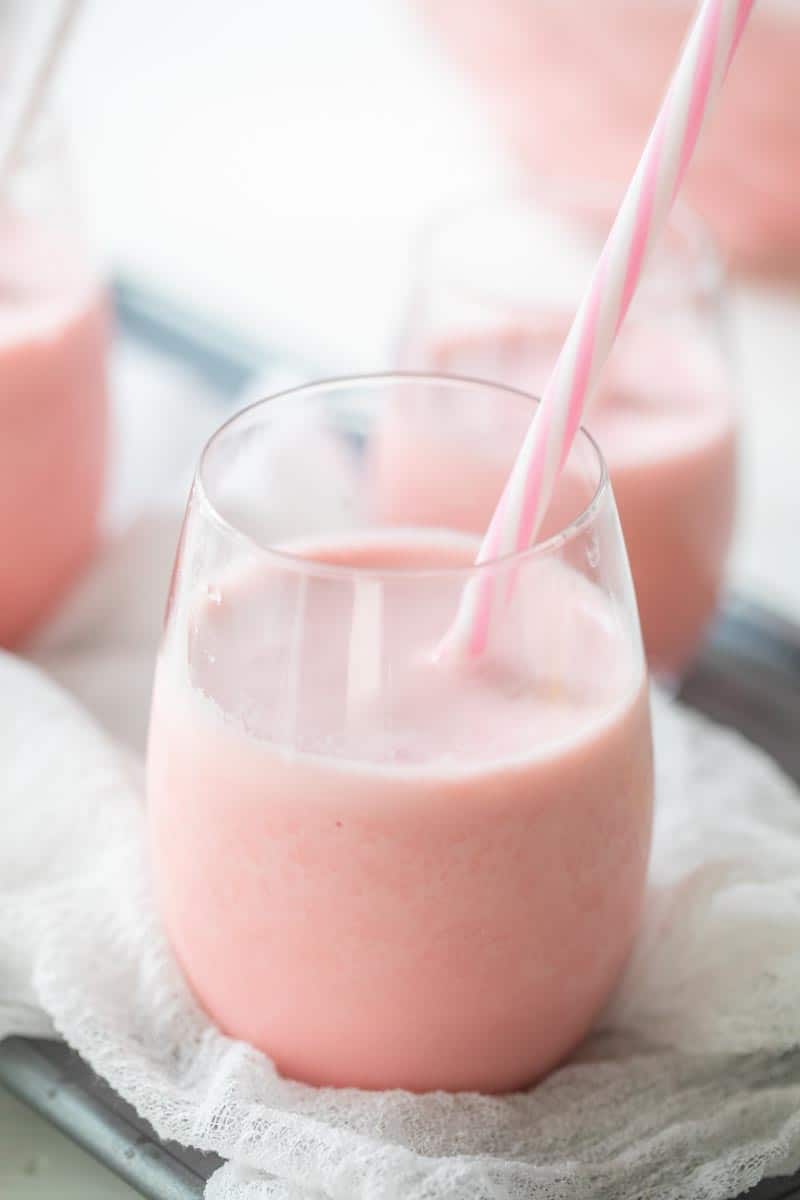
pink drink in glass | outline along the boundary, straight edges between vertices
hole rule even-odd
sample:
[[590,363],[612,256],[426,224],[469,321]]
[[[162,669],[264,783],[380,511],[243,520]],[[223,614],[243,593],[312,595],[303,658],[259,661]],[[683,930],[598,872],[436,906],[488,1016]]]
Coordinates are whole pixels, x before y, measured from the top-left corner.
[[[721,269],[698,223],[679,212],[651,264],[589,406],[585,424],[598,440],[609,467],[635,584],[646,651],[651,666],[664,676],[678,676],[691,661],[718,606],[733,529],[737,486],[737,421],[734,387],[721,332]],[[400,358],[409,367],[502,382],[539,395],[544,388],[566,337],[583,280],[596,257],[608,211],[603,199],[575,184],[543,191],[537,203],[474,206],[434,226],[424,243],[417,289],[412,298]],[[446,413],[410,403],[389,412],[383,437],[376,442],[375,481],[382,520],[406,524],[423,521],[480,534],[486,529],[525,431],[524,423],[479,421],[453,438]],[[451,450],[445,470],[433,470],[446,444]]]
[[[735,514],[737,439],[735,415],[727,380],[706,348],[643,328],[630,330],[610,366],[591,406],[587,424],[604,450],[614,489],[635,585],[645,646],[651,666],[665,674],[679,673],[689,664],[718,606]],[[375,468],[382,518],[402,524],[438,520],[445,526],[475,532],[486,529],[526,428],[480,429],[454,443],[446,422],[414,422],[412,406],[389,418]],[[422,357],[427,367],[447,373],[498,380],[534,391],[542,390],[567,330],[557,323],[532,321],[526,326],[509,326],[436,343]],[[441,442],[454,445],[445,477],[432,468],[441,458]]]
[[[188,511],[154,691],[148,767],[150,837],[158,899],[173,949],[200,1003],[225,1031],[265,1050],[284,1074],[320,1085],[498,1091],[527,1085],[563,1058],[587,1030],[620,974],[636,930],[645,880],[651,827],[652,773],[646,681],[631,588],[610,491],[589,440],[582,435],[562,514],[575,518],[550,541],[498,569],[497,587],[509,596],[481,661],[440,663],[434,654],[470,574],[477,539],[442,530],[381,528],[374,519],[368,452],[345,460],[359,504],[344,529],[271,544],[257,532],[269,498],[259,495],[249,517],[225,497],[225,480],[263,438],[265,447],[303,399],[295,395],[259,406],[224,428],[206,452]],[[417,388],[469,408],[471,399],[502,396],[502,389],[382,378],[348,386],[392,403]],[[348,436],[339,417],[329,434]],[[386,416],[373,405],[373,428]]]
[[94,551],[105,477],[108,407],[106,369],[108,318],[106,300],[79,254],[33,222],[0,214],[0,645],[12,645],[34,629],[54,608]]
[[107,361],[109,337],[108,303],[85,238],[73,187],[65,142],[47,118],[28,143],[0,193],[0,646],[14,645],[32,633],[51,614],[89,560],[96,546],[106,472],[108,429]]

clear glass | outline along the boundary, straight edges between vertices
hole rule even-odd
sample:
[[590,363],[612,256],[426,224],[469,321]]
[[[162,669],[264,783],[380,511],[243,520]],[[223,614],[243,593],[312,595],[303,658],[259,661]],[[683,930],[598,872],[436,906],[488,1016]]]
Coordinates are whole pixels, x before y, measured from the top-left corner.
[[[148,758],[149,825],[157,897],[174,951],[200,1003],[225,1031],[271,1054],[281,1073],[318,1084],[493,1091],[525,1086],[560,1060],[583,1035],[619,975],[637,926],[651,838],[652,768],[645,670],[631,582],[611,489],[596,444],[581,431],[551,511],[545,538],[527,552],[475,568],[476,538],[422,517],[398,524],[384,518],[384,500],[399,479],[397,459],[384,457],[390,415],[405,403],[446,422],[454,440],[424,461],[459,488],[457,446],[477,426],[492,428],[533,415],[535,400],[510,389],[444,378],[396,375],[326,382],[258,403],[222,427],[204,451],[189,500],[172,585],[154,690]],[[480,659],[436,655],[466,585],[483,571],[494,575],[496,603],[488,647]]]
[[[631,176],[697,6],[696,0],[475,0],[467,4],[444,0],[413,0],[418,9],[477,88],[520,173],[537,190],[542,180],[567,176],[615,182],[619,193]],[[786,184],[800,172],[800,14],[796,0],[760,0],[754,9],[720,103],[701,141],[683,192],[710,225],[728,255],[738,266],[779,273],[795,272],[800,264],[800,189]]]
[[73,190],[64,140],[49,122],[29,144],[0,196],[0,645],[14,645],[31,633],[53,610],[90,559],[96,546],[106,470],[108,413],[107,360],[109,337],[109,314],[104,288],[86,240]]
[[[653,256],[585,418],[608,463],[634,578],[649,664],[662,676],[678,676],[694,656],[718,605],[734,523],[737,482],[737,417],[730,354],[725,336],[723,272],[702,224],[679,209]],[[542,392],[615,212],[611,194],[574,182],[541,189],[537,196],[515,201],[489,201],[455,212],[434,225],[422,239],[416,281],[397,352],[401,366],[473,376]],[[448,498],[433,495],[434,483],[419,491],[416,503],[446,504],[448,522],[475,532],[485,528],[524,431],[521,425],[507,430],[502,450],[477,433],[462,460],[463,478],[473,482]],[[404,435],[428,447],[434,431],[414,427]]]

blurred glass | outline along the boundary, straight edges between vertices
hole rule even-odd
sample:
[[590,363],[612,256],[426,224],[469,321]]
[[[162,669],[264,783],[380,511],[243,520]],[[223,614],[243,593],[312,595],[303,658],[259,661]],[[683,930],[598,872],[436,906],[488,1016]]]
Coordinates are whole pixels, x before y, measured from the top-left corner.
[[[621,189],[632,173],[696,6],[693,0],[483,0],[413,0],[479,89],[524,178],[537,182],[548,175],[615,180]],[[713,229],[718,240],[736,265],[781,273],[797,270],[800,264],[800,11],[795,0],[763,0],[756,6],[718,107],[687,178],[685,195]]]
[[[679,207],[656,250],[585,417],[608,462],[634,577],[646,649],[651,666],[663,675],[678,675],[692,658],[717,607],[732,533],[736,492],[736,411],[733,375],[725,336],[723,273],[703,225]],[[422,240],[417,266],[417,277],[398,351],[400,365],[508,383],[538,395],[542,392],[611,223],[615,208],[607,193],[575,182],[541,187],[537,196],[519,202],[475,204],[440,220]],[[487,526],[525,429],[522,422],[499,430],[477,428],[461,459],[462,486],[438,498],[443,523],[481,533]],[[409,411],[393,419],[405,422],[404,440],[423,448],[448,431],[430,424],[408,427]]]
[[96,545],[106,469],[108,406],[106,369],[109,332],[107,304],[103,284],[87,244],[64,138],[54,121],[44,120],[30,138],[15,169],[0,193],[0,645],[13,645],[30,633],[49,615],[91,557]]

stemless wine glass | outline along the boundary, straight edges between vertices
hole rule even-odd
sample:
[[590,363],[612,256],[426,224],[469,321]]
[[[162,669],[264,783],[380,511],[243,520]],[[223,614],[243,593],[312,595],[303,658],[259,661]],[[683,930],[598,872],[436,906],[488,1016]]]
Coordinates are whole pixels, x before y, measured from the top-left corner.
[[26,148],[0,193],[0,645],[13,645],[30,632],[53,610],[95,549],[105,476],[108,414],[107,380],[108,316],[104,290],[85,241],[73,192],[64,140],[53,123],[47,123]]
[[[388,375],[310,385],[256,404],[225,424],[204,450],[190,497],[175,568],[154,688],[148,760],[149,829],[158,901],[174,952],[199,1002],[224,1030],[267,1051],[283,1074],[313,1083],[378,1088],[507,1090],[529,1083],[561,1059],[585,1033],[623,966],[637,926],[650,842],[652,771],[646,678],[633,592],[610,484],[596,443],[580,431],[540,541],[524,553],[474,568],[475,538],[435,523],[389,524],[380,517],[387,412],[404,403],[431,410],[450,427],[454,443],[474,429],[532,418],[535,400],[511,389],[443,377]],[[494,576],[496,603],[488,645],[481,658],[437,654],[466,586],[484,572]],[[451,447],[441,444],[427,465],[460,487]]]
[[[718,605],[734,521],[737,468],[736,405],[723,319],[723,273],[702,224],[679,208],[654,254],[585,418],[608,462],[636,588],[646,652],[652,667],[663,677],[679,676],[692,658]],[[398,352],[402,366],[463,374],[508,383],[539,394],[545,385],[612,220],[615,209],[608,193],[572,182],[542,188],[536,198],[468,206],[435,224],[423,239],[418,274]],[[464,486],[446,498],[438,493],[434,471],[411,498],[400,489],[388,499],[407,520],[409,506],[438,505],[447,522],[476,532],[485,529],[525,430],[508,429],[504,454],[478,434],[461,456]],[[417,427],[393,434],[416,442],[419,477],[429,476],[423,459],[437,430]]]

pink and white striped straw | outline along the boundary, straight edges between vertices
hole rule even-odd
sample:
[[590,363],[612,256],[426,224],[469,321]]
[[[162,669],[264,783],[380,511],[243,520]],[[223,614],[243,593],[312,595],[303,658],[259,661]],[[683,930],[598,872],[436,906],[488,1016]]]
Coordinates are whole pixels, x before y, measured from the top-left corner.
[[[527,548],[538,531],[586,408],[587,401],[629,307],[647,257],[661,231],[692,156],[702,127],[722,84],[755,0],[703,0],[639,163],[513,467],[478,554],[477,564],[499,558]],[[488,636],[495,585],[493,574],[484,571],[465,589],[454,626],[445,641],[475,656],[483,652]]]

